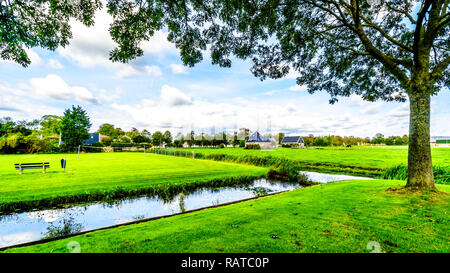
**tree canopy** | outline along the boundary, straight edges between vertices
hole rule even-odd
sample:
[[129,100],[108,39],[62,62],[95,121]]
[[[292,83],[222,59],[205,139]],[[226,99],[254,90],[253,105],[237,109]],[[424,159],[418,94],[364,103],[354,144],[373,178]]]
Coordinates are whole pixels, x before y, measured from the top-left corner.
[[68,45],[72,35],[69,22],[70,18],[74,18],[87,26],[93,25],[94,12],[102,6],[101,0],[67,0],[63,1],[49,0],[36,0],[32,1],[26,0],[0,0],[0,58],[13,61],[25,67],[29,65],[30,60],[24,48],[39,47],[54,50],[58,47]]
[[[327,0],[323,1],[303,0],[228,1],[220,0],[199,1],[195,0],[177,1],[163,1],[155,0],[139,1],[109,0],[108,9],[115,19],[110,30],[112,36],[119,46],[111,52],[111,60],[124,62],[144,54],[138,44],[153,35],[155,31],[167,28],[169,40],[179,47],[182,61],[191,67],[203,59],[203,51],[209,49],[212,63],[225,67],[231,66],[231,57],[250,58],[254,62],[251,71],[260,79],[284,77],[293,69],[298,73],[297,84],[307,85],[310,93],[325,89],[331,96],[331,103],[336,102],[339,95],[346,96],[355,93],[370,101],[379,99],[403,101],[412,81],[414,72],[426,66],[431,86],[428,90],[433,95],[443,86],[450,84],[448,66],[450,62],[450,14],[448,10],[449,1],[359,1]],[[413,8],[419,9],[416,16],[413,12]]]

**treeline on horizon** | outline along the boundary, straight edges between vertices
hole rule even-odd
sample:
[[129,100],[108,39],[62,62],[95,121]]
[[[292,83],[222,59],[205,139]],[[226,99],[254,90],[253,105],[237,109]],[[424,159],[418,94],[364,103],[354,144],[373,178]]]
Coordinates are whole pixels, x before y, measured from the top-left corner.
[[[46,115],[32,121],[20,120],[14,120],[9,117],[0,118],[0,153],[8,153],[66,152],[72,151],[90,137],[88,131],[90,127],[89,119],[86,115],[84,127],[74,129],[70,127],[78,117],[71,117],[71,112],[67,109],[64,116]],[[248,129],[244,128],[232,134],[221,132],[217,134],[195,134],[193,131],[184,135],[179,133],[174,137],[168,129],[164,132],[156,131],[152,134],[146,129],[140,131],[135,128],[127,131],[108,123],[104,123],[95,132],[103,135],[101,142],[93,143],[92,146],[101,147],[111,146],[116,147],[126,147],[147,145],[146,147],[156,146],[175,147],[224,147],[228,146],[239,147],[245,147],[245,141],[252,132]],[[364,138],[349,136],[338,136],[334,135],[324,136],[302,136],[305,146],[318,146],[322,147],[333,146],[380,145],[408,145],[408,135],[384,137],[381,133],[372,138]],[[279,145],[285,134],[279,133],[277,134],[264,134],[265,137],[273,137]],[[64,135],[64,145],[60,145],[60,135]],[[64,118],[69,127],[63,125]],[[74,131],[79,131],[74,137]],[[84,110],[80,109],[82,116]],[[71,140],[67,137],[76,138]]]

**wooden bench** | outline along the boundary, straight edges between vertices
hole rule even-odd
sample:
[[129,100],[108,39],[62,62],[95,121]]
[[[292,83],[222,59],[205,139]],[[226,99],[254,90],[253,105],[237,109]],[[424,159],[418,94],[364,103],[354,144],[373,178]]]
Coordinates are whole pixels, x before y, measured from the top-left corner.
[[15,169],[16,169],[20,170],[20,174],[22,174],[24,169],[42,169],[43,173],[46,173],[46,168],[50,168],[49,162],[43,162],[39,163],[15,163]]

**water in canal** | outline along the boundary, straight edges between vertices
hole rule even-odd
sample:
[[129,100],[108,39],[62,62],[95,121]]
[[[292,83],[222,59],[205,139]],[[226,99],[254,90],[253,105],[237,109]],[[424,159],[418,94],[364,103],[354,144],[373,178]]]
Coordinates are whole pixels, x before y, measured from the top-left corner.
[[259,179],[248,185],[240,187],[228,187],[216,189],[202,189],[189,194],[179,194],[172,200],[163,200],[157,197],[140,197],[119,201],[111,204],[97,203],[60,209],[54,209],[20,213],[0,216],[0,247],[8,246],[37,240],[48,237],[54,237],[130,222],[141,219],[167,215],[230,202],[277,192],[292,190],[302,187],[298,184],[269,181],[265,179]]
[[314,172],[307,172],[303,171],[299,173],[301,173],[307,176],[309,180],[316,182],[322,183],[326,183],[339,181],[350,180],[372,180],[372,178],[354,176],[337,174],[330,174]]

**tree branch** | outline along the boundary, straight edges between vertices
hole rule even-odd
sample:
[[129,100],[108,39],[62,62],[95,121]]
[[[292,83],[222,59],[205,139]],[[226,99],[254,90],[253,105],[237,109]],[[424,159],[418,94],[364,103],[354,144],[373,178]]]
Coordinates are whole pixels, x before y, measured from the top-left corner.
[[421,34],[423,26],[423,21],[427,12],[429,8],[433,2],[432,0],[426,0],[418,14],[418,17],[414,34],[414,41],[413,45],[414,55],[414,62],[416,66],[420,66],[419,59],[419,47],[422,43]]
[[446,56],[448,57],[445,59],[434,68],[431,74],[432,79],[437,80],[435,79],[439,79],[444,71],[450,64],[450,56]]
[[[359,8],[359,0],[351,0],[352,7],[351,10],[353,20],[356,31],[356,33],[365,47],[367,52],[369,52],[372,56],[383,64],[391,73],[397,77],[403,87],[409,86],[409,79],[403,70],[399,68],[397,64],[396,65],[396,59],[390,56],[386,55],[374,46],[370,40],[365,33],[361,23]],[[398,61],[402,60],[397,60]]]
[[408,1],[406,0],[405,1],[405,6],[404,10],[402,10],[392,7],[390,3],[388,1],[387,3],[387,7],[392,10],[398,13],[403,14],[409,19],[412,24],[416,24],[416,20],[414,20],[414,19],[409,12],[409,8],[410,6]]

